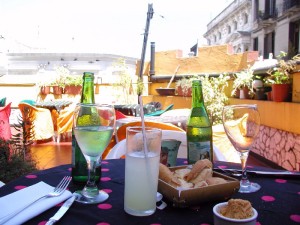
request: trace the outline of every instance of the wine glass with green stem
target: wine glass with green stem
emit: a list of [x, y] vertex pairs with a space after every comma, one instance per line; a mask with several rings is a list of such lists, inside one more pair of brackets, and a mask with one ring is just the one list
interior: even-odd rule
[[230, 141], [236, 150], [239, 152], [241, 161], [242, 169], [242, 175], [240, 183], [239, 193], [250, 193], [258, 191], [260, 188], [260, 184], [250, 182], [247, 177], [247, 173], [246, 169], [248, 156], [252, 146], [259, 132], [260, 122], [260, 115], [257, 108], [257, 104], [243, 104], [239, 105], [228, 105], [223, 108], [222, 116], [224, 129]]
[[78, 193], [77, 201], [90, 204], [95, 203], [99, 203], [105, 201], [109, 197], [107, 193], [99, 189], [96, 183], [95, 178], [95, 172], [97, 164], [104, 151], [110, 142], [114, 132], [115, 124], [115, 113], [113, 105], [103, 104], [88, 104], [78, 103], [75, 109], [74, 116], [74, 134], [78, 144], [87, 162], [88, 176], [88, 180], [83, 190]]

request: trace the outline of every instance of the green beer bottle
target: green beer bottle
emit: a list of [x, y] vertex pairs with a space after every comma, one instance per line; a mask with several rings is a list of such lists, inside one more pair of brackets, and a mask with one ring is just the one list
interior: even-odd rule
[[212, 133], [212, 126], [205, 107], [204, 102], [202, 90], [202, 85], [200, 80], [194, 80], [192, 83], [192, 106], [190, 114], [187, 123], [187, 133], [186, 131], [187, 139], [187, 149], [188, 163], [193, 164], [199, 160], [204, 159], [208, 159], [213, 163], [213, 156]]
[[[87, 182], [88, 178], [87, 163], [85, 158], [81, 151], [74, 134], [74, 132], [72, 129], [72, 181], [75, 183], [80, 184], [84, 184]], [[83, 77], [83, 85], [81, 97], [81, 103], [95, 103], [94, 92], [94, 74], [89, 72], [84, 72]], [[101, 175], [101, 161], [99, 161], [99, 165], [96, 169], [96, 174], [95, 172], [96, 178], [94, 179], [98, 182], [99, 182]], [[82, 115], [86, 117], [85, 118], [83, 123], [86, 123], [87, 125], [91, 123], [90, 116], [91, 115]]]

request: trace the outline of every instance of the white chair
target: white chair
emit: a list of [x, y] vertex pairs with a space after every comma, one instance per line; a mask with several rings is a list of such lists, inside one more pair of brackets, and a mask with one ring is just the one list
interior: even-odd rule
[[[187, 158], [187, 147], [186, 134], [185, 132], [168, 130], [162, 130], [162, 140], [169, 139], [175, 139], [181, 141], [181, 144], [178, 151], [178, 158]], [[120, 158], [126, 154], [126, 139], [123, 139], [123, 140], [119, 142], [113, 147], [105, 158], [106, 159], [116, 159]], [[226, 161], [225, 158], [221, 152], [214, 146], [213, 145], [214, 151], [214, 160], [221, 161]]]
[[[167, 130], [162, 130], [162, 139], [175, 139], [181, 141], [181, 144], [178, 151], [178, 157], [182, 158], [186, 158], [187, 157], [186, 146], [186, 132]], [[105, 159], [115, 159], [120, 158], [124, 155], [126, 154], [126, 139], [123, 139], [123, 140], [119, 142], [112, 148], [108, 154]]]

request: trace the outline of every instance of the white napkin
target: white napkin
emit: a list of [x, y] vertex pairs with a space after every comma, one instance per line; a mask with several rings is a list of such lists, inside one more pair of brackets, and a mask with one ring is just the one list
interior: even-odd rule
[[[4, 224], [1, 221], [8, 215], [13, 212], [25, 206], [52, 191], [55, 188], [43, 182], [38, 183], [33, 185], [10, 194], [0, 198], [0, 224]], [[6, 222], [5, 225], [10, 225], [21, 224], [36, 216], [62, 202], [72, 196], [71, 191], [65, 190], [62, 195], [55, 197], [42, 198]]]

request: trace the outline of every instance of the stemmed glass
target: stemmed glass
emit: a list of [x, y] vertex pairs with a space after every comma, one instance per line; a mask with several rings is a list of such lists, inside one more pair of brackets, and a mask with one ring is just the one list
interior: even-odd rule
[[108, 194], [103, 191], [99, 191], [95, 181], [95, 172], [97, 163], [102, 155], [104, 151], [110, 142], [114, 131], [115, 119], [115, 113], [113, 105], [101, 104], [77, 104], [74, 114], [74, 133], [79, 146], [87, 162], [88, 172], [88, 180], [83, 190], [79, 193], [80, 195], [76, 200], [83, 203], [99, 203], [105, 201], [109, 197]]
[[260, 188], [260, 184], [250, 182], [247, 177], [246, 164], [247, 166], [247, 159], [251, 148], [259, 132], [260, 122], [260, 117], [259, 113], [257, 109], [257, 105], [253, 104], [243, 104], [239, 105], [229, 105], [224, 107], [222, 113], [223, 125], [226, 133], [228, 137], [232, 144], [235, 148], [240, 154], [241, 163], [242, 167], [242, 177], [240, 183], [240, 187], [239, 192], [244, 193], [250, 193], [258, 191]]

